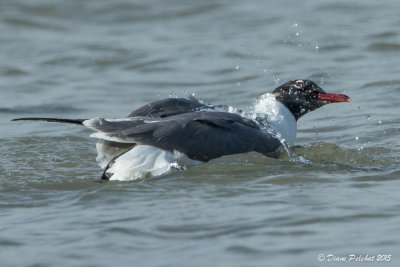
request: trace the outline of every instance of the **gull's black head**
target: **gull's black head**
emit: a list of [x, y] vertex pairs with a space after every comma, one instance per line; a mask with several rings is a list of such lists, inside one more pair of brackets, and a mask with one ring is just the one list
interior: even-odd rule
[[276, 88], [273, 92], [277, 100], [286, 106], [293, 114], [297, 120], [302, 116], [309, 112], [314, 110], [324, 105], [329, 103], [346, 102], [350, 102], [350, 98], [348, 96], [341, 94], [331, 94], [327, 93], [320, 87], [317, 84], [310, 80], [293, 80], [287, 82]]

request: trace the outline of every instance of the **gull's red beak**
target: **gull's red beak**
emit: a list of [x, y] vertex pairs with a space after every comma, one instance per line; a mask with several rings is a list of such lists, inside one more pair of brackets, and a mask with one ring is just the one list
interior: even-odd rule
[[351, 102], [349, 97], [343, 94], [332, 94], [328, 93], [326, 94], [317, 94], [317, 100], [322, 101], [326, 103], [332, 103], [347, 102]]

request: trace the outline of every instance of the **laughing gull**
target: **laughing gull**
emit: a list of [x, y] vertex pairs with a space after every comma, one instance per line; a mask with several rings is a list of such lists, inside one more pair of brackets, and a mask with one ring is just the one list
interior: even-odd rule
[[91, 119], [19, 118], [13, 121], [26, 120], [34, 120], [77, 124], [85, 126], [95, 131], [91, 136], [100, 139], [96, 146], [98, 154], [97, 159], [100, 167], [104, 169], [101, 179], [108, 180], [134, 180], [157, 176], [167, 173], [172, 169], [196, 165], [222, 156], [250, 152], [254, 151], [267, 156], [278, 149], [282, 143], [292, 147], [296, 137], [298, 119], [307, 113], [329, 103], [350, 102], [350, 98], [342, 94], [330, 94], [326, 92], [311, 80], [291, 80], [276, 88], [273, 92], [261, 95], [255, 102], [252, 112], [246, 113], [227, 106], [214, 106], [204, 104], [195, 99], [171, 98], [156, 101], [146, 105], [132, 112], [127, 118], [117, 119], [95, 118]]

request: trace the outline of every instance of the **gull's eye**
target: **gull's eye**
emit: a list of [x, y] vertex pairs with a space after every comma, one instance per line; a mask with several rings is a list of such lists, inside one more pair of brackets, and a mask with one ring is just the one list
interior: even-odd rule
[[295, 85], [296, 88], [300, 89], [305, 87], [305, 85], [304, 81], [300, 80], [297, 80], [294, 85]]

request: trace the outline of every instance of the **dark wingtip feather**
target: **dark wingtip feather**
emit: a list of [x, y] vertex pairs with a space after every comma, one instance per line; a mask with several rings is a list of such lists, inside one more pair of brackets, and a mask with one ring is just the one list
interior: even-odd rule
[[54, 122], [63, 123], [74, 124], [83, 125], [83, 121], [85, 121], [85, 119], [67, 119], [49, 118], [39, 118], [31, 117], [28, 117], [24, 118], [18, 118], [10, 120], [12, 121], [41, 121]]

